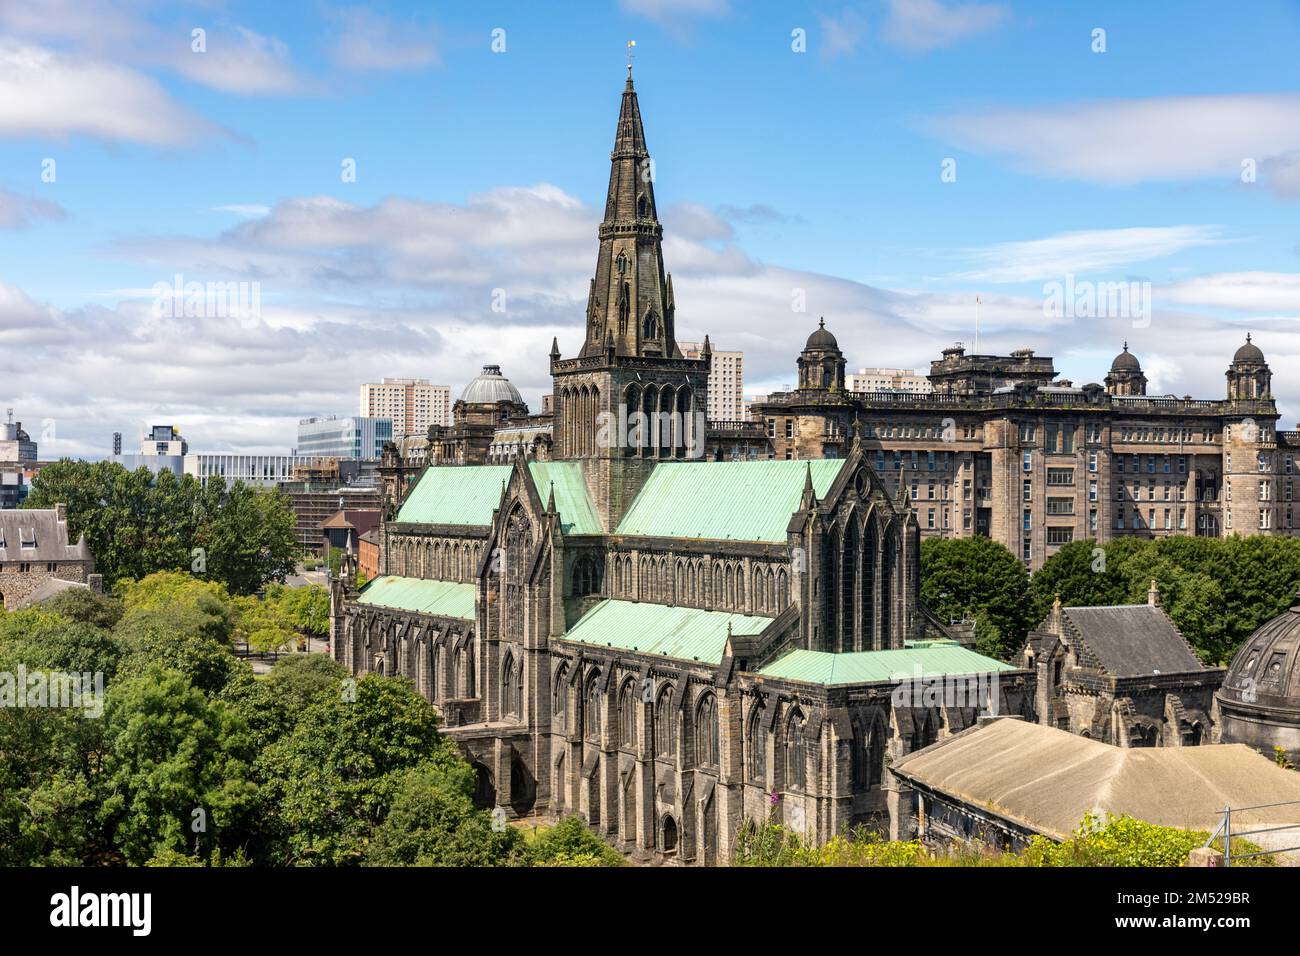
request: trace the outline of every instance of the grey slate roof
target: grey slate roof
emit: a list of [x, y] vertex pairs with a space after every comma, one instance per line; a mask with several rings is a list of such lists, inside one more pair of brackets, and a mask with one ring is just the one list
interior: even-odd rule
[[89, 585], [78, 582], [64, 580], [56, 578], [47, 578], [32, 592], [18, 602], [17, 607], [22, 608], [41, 604], [68, 589], [80, 588], [89, 590]]
[[1063, 608], [1063, 614], [1072, 636], [1083, 641], [1093, 653], [1107, 674], [1117, 677], [1137, 677], [1155, 673], [1168, 674], [1205, 670], [1204, 666], [1170, 619], [1159, 606], [1143, 605]]
[[[66, 521], [58, 521], [56, 509], [2, 509], [0, 516], [0, 561], [43, 562], [76, 561], [91, 561], [93, 557], [83, 538], [74, 544], [69, 542]], [[22, 547], [23, 543], [34, 541], [35, 547]]]

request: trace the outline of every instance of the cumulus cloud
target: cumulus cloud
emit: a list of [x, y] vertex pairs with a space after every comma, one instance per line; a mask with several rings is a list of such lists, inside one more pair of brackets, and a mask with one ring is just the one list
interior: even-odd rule
[[1282, 189], [1294, 188], [1297, 178], [1295, 152], [1300, 149], [1300, 94], [1230, 94], [1121, 99], [1029, 109], [1005, 109], [943, 117], [929, 122], [930, 129], [960, 148], [974, 152], [1006, 157], [1019, 166], [1035, 173], [1109, 184], [1127, 184], [1215, 177], [1238, 182], [1248, 159], [1278, 178]]
[[82, 135], [105, 140], [123, 140], [161, 146], [183, 145], [216, 133], [217, 128], [176, 103], [155, 80], [134, 70], [110, 63], [55, 51], [31, 44], [9, 40], [0, 42], [0, 136], [50, 137], [59, 138]]
[[[600, 210], [551, 184], [492, 189], [457, 203], [432, 203], [394, 196], [368, 206], [320, 195], [290, 198], [213, 236], [178, 235], [120, 240], [111, 250], [148, 274], [142, 288], [117, 290], [100, 305], [54, 310], [11, 285], [0, 285], [0, 354], [24, 354], [5, 374], [28, 419], [55, 418], [60, 442], [41, 454], [106, 455], [111, 433], [154, 420], [177, 423], [196, 450], [291, 448], [298, 417], [354, 411], [357, 382], [385, 375], [423, 376], [460, 390], [484, 363], [500, 364], [535, 409], [549, 386], [547, 355], [553, 335], [566, 356], [580, 347], [588, 284], [595, 263]], [[880, 365], [922, 369], [955, 339], [974, 344], [975, 292], [961, 289], [889, 288], [756, 259], [739, 245], [721, 211], [688, 202], [669, 207], [664, 257], [675, 279], [678, 337], [746, 352], [746, 392], [762, 392], [793, 384], [798, 351], [823, 314], [853, 367]], [[980, 349], [1003, 352], [1026, 346], [1056, 357], [1058, 371], [1078, 382], [1099, 380], [1126, 338], [1163, 389], [1212, 398], [1222, 393], [1222, 370], [1249, 327], [1277, 370], [1300, 358], [1300, 331], [1294, 277], [1226, 275], [1187, 279], [1162, 291], [1149, 328], [1134, 328], [1132, 322], [1045, 316], [1041, 296], [986, 292], [983, 296]], [[261, 314], [251, 322], [216, 314], [158, 315], [148, 279], [169, 284], [178, 271], [185, 281], [259, 282]], [[1053, 236], [1037, 261], [1058, 267], [1107, 244]], [[1194, 232], [1145, 237], [1148, 243], [1195, 244], [1215, 236]], [[1300, 408], [1300, 385], [1278, 375], [1281, 402]], [[504, 311], [493, 308], [502, 290]]]

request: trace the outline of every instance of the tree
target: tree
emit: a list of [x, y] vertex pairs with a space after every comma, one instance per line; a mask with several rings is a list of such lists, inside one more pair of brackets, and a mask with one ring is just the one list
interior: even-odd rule
[[572, 815], [563, 819], [556, 825], [542, 832], [531, 847], [533, 861], [536, 865], [549, 866], [623, 866], [626, 862], [621, 854], [589, 829], [579, 816]]
[[1093, 539], [1074, 541], [1063, 546], [1030, 578], [1031, 618], [1037, 626], [1047, 615], [1058, 596], [1064, 606], [1092, 606], [1124, 603], [1129, 587], [1129, 582]]
[[223, 701], [211, 701], [183, 674], [157, 664], [112, 690], [106, 715], [106, 751], [98, 784], [103, 796], [97, 816], [113, 835], [113, 841], [127, 864], [144, 864], [161, 851], [183, 851], [195, 846], [208, 853], [218, 845], [230, 850], [243, 844], [257, 790], [250, 779], [251, 745], [243, 727]]
[[1019, 649], [1033, 623], [1028, 591], [1028, 579], [1024, 564], [1000, 544], [987, 537], [978, 536], [972, 538], [926, 539], [921, 544], [921, 600], [943, 620], [975, 619], [977, 648], [983, 653], [1004, 659]]
[[444, 761], [439, 764], [422, 764], [405, 772], [401, 780], [391, 809], [365, 850], [366, 865], [393, 866], [498, 866], [526, 862], [528, 857], [522, 835], [513, 827], [495, 828], [489, 812], [474, 809], [472, 799], [474, 775], [468, 764]]
[[293, 571], [297, 550], [292, 509], [278, 491], [262, 492], [238, 482], [228, 488], [222, 478], [213, 478], [204, 487], [191, 475], [178, 479], [168, 470], [155, 476], [142, 467], [131, 473], [118, 463], [64, 460], [43, 467], [24, 504], [28, 508], [51, 508], [60, 502], [67, 506], [71, 536], [84, 534], [100, 572], [114, 587], [120, 579], [139, 579], [158, 571], [189, 571], [209, 577], [236, 594], [253, 594], [268, 580], [282, 578]]
[[259, 763], [259, 772], [267, 783], [267, 806], [273, 808], [283, 842], [281, 864], [346, 865], [363, 861], [367, 842], [392, 805], [407, 770], [426, 763], [439, 768], [464, 764], [453, 744], [437, 731], [437, 718], [431, 706], [403, 679], [369, 675], [343, 685], [340, 693], [318, 698], [306, 709], [288, 736], [268, 747]]
[[42, 606], [49, 611], [69, 620], [87, 623], [102, 628], [110, 629], [117, 624], [125, 610], [121, 602], [87, 588], [67, 588], [43, 602]]

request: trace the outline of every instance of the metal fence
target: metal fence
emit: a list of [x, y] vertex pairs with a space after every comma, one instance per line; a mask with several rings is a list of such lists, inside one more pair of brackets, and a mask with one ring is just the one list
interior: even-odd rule
[[1224, 866], [1231, 866], [1234, 860], [1240, 860], [1300, 850], [1300, 842], [1293, 846], [1264, 849], [1250, 852], [1234, 853], [1232, 847], [1232, 840], [1281, 831], [1294, 831], [1296, 840], [1300, 840], [1300, 822], [1276, 825], [1244, 830], [1233, 830], [1233, 814], [1240, 814], [1244, 812], [1290, 806], [1300, 811], [1300, 801], [1285, 801], [1285, 802], [1234, 808], [1224, 807], [1220, 824], [1210, 836], [1205, 845], [1209, 847], [1222, 835], [1223, 841]]

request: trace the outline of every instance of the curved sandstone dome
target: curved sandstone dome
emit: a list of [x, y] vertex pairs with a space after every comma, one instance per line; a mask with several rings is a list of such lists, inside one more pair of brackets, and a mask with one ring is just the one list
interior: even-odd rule
[[460, 400], [472, 404], [491, 404], [503, 401], [523, 404], [522, 395], [512, 383], [502, 375], [498, 365], [485, 365], [481, 374], [466, 386], [460, 396]]
[[806, 342], [805, 350], [816, 349], [838, 349], [838, 344], [834, 335], [825, 328], [824, 319], [819, 321], [819, 328], [810, 335]]
[[1123, 351], [1115, 357], [1111, 367], [1111, 371], [1131, 370], [1140, 371], [1140, 363], [1136, 356], [1129, 352], [1126, 342]]
[[1233, 363], [1258, 364], [1265, 364], [1265, 358], [1261, 350], [1250, 341], [1250, 336], [1248, 333], [1247, 338], [1247, 342], [1236, 351], [1233, 358]]
[[1222, 718], [1222, 738], [1224, 742], [1242, 742], [1271, 755], [1273, 747], [1280, 746], [1294, 757], [1300, 754], [1300, 597], [1296, 605], [1262, 625], [1244, 644], [1231, 662], [1218, 696]]

